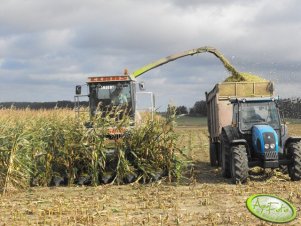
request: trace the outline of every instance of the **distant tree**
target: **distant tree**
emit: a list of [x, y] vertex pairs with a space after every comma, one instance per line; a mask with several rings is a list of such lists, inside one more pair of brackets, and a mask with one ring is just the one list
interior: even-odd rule
[[176, 109], [176, 115], [187, 114], [188, 114], [188, 110], [186, 106], [178, 106]]
[[198, 116], [196, 115], [201, 116], [207, 116], [207, 108], [206, 101], [199, 101], [195, 102], [194, 106], [190, 109], [189, 114], [191, 115]]
[[288, 98], [286, 99], [280, 99], [278, 102], [278, 104], [281, 114], [284, 118], [288, 118], [301, 119], [301, 98]]

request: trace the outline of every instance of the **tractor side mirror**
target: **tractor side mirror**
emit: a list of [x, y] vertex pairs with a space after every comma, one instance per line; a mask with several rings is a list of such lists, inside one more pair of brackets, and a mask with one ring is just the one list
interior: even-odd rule
[[281, 110], [278, 111], [280, 116], [280, 120], [281, 120], [283, 124], [287, 124], [285, 116], [284, 111], [279, 111]]
[[145, 90], [144, 82], [140, 82], [139, 84], [139, 88], [141, 91]]
[[76, 88], [75, 93], [77, 94], [75, 95], [80, 95], [81, 93], [81, 85], [77, 85]]

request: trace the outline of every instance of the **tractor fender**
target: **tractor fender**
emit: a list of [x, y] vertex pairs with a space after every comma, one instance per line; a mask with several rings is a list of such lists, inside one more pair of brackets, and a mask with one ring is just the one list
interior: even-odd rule
[[288, 137], [285, 142], [284, 148], [286, 149], [291, 142], [300, 142], [301, 141], [301, 137]]
[[232, 140], [231, 145], [231, 146], [234, 145], [244, 145], [246, 148], [247, 153], [248, 157], [250, 155], [250, 151], [248, 143], [245, 139], [234, 139], [236, 140]]
[[246, 140], [244, 139], [235, 139], [237, 140], [232, 140], [231, 145], [239, 145], [239, 144], [247, 146], [248, 145]]
[[237, 129], [232, 127], [231, 125], [227, 126], [226, 126], [222, 128], [222, 132], [223, 130], [226, 135], [229, 142], [230, 143], [234, 140], [238, 138], [238, 136]]

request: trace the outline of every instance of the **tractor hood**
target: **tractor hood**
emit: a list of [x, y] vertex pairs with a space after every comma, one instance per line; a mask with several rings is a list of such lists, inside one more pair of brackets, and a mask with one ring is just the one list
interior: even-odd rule
[[252, 139], [253, 147], [257, 153], [263, 154], [267, 152], [272, 151], [278, 153], [278, 148], [279, 150], [278, 143], [278, 138], [277, 134], [273, 128], [271, 126], [267, 125], [254, 125], [252, 128]]

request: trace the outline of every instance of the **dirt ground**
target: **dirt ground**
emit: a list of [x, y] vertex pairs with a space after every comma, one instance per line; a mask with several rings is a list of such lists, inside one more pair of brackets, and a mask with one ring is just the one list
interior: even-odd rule
[[[12, 192], [0, 198], [0, 225], [271, 225], [273, 224], [260, 220], [247, 211], [246, 200], [250, 195], [261, 193], [266, 194], [273, 194], [290, 201], [297, 208], [297, 218], [286, 225], [301, 225], [301, 182], [290, 182], [287, 176], [275, 171], [268, 171], [258, 176], [252, 176], [245, 185], [233, 185], [229, 180], [222, 177], [219, 168], [210, 167], [208, 151], [208, 136], [206, 127], [182, 127], [177, 129], [179, 136], [179, 144], [192, 159], [190, 172], [186, 172], [187, 177], [179, 183], [170, 183], [163, 180], [148, 185], [134, 184], [121, 186], [109, 185], [94, 187], [67, 187], [45, 188], [33, 188], [27, 191]], [[301, 124], [296, 125], [289, 125], [292, 134], [301, 135]]]

